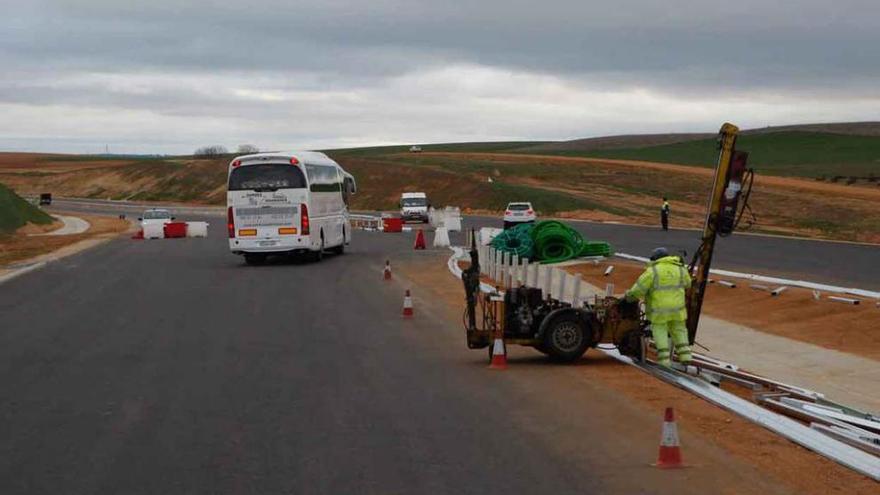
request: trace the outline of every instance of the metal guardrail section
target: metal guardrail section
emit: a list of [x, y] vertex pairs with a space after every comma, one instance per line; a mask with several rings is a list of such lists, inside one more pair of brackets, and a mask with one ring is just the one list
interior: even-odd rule
[[350, 214], [349, 218], [353, 228], [357, 228], [369, 230], [380, 230], [382, 226], [382, 218], [377, 216], [361, 214]]
[[226, 214], [226, 206], [196, 206], [178, 205], [144, 204], [130, 203], [122, 201], [95, 201], [76, 199], [62, 198], [58, 197], [53, 200], [53, 205], [60, 205], [64, 204], [80, 206], [103, 207], [111, 207], [115, 209], [138, 211], [142, 212], [147, 209], [156, 208], [168, 209], [175, 213], [184, 213], [209, 216], [222, 216]]
[[[849, 288], [815, 283], [806, 281], [792, 280], [753, 274], [743, 273], [717, 269], [713, 269], [709, 272], [714, 275], [725, 276], [779, 285], [790, 286], [835, 293], [852, 295], [874, 299], [880, 302], [880, 292], [878, 292], [855, 288]], [[623, 253], [615, 253], [616, 256], [624, 259], [646, 263], [650, 260], [644, 257], [631, 255]]]
[[[635, 367], [649, 374], [694, 394], [718, 406], [733, 412], [823, 456], [875, 480], [880, 481], [880, 458], [839, 439], [840, 435], [830, 436], [821, 428], [806, 426], [790, 418], [762, 407], [723, 390], [701, 379], [646, 363], [638, 363], [627, 357], [622, 355], [615, 349], [600, 347], [598, 349], [617, 360]], [[744, 376], [754, 379], [760, 379], [801, 396], [822, 400], [822, 394], [797, 387], [791, 386], [741, 371], [736, 365], [728, 363], [703, 355], [699, 355], [700, 359], [718, 368], [732, 372], [732, 376]], [[462, 271], [458, 266], [458, 260], [469, 258], [467, 252], [462, 247], [450, 247], [453, 252], [447, 264], [451, 273], [460, 279]], [[488, 284], [481, 283], [481, 291], [489, 293], [495, 292], [495, 288]]]
[[794, 420], [763, 408], [758, 405], [724, 391], [700, 379], [672, 371], [668, 371], [654, 365], [637, 363], [613, 350], [607, 349], [599, 349], [622, 362], [632, 365], [656, 377], [701, 397], [721, 407], [731, 411], [780, 435], [798, 444], [875, 480], [880, 481], [880, 458], [874, 456], [826, 435], [820, 431], [801, 424]]

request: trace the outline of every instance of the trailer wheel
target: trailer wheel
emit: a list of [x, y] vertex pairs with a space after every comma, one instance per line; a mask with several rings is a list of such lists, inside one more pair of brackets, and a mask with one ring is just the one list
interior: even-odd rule
[[580, 358], [586, 351], [591, 344], [587, 329], [583, 321], [575, 314], [562, 314], [553, 319], [545, 331], [542, 347], [552, 359], [562, 362], [571, 362]]

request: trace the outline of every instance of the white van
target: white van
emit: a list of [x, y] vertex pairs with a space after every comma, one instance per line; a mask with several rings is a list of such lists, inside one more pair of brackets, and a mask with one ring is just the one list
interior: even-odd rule
[[399, 204], [401, 217], [405, 221], [415, 220], [427, 223], [429, 220], [428, 210], [431, 206], [429, 200], [424, 192], [403, 192]]
[[242, 254], [248, 264], [261, 264], [269, 254], [306, 254], [316, 261], [320, 261], [326, 249], [342, 254], [351, 237], [348, 207], [351, 197], [356, 191], [355, 178], [323, 153], [306, 151], [251, 154], [237, 157], [229, 164], [227, 187], [227, 219], [230, 250], [235, 254]]

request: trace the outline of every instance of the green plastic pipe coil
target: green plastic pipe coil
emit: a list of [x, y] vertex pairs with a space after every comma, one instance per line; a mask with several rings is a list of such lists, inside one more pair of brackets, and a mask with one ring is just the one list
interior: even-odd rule
[[498, 250], [515, 254], [522, 258], [527, 258], [547, 264], [560, 262], [579, 257], [590, 256], [611, 256], [612, 248], [608, 243], [599, 241], [587, 241], [574, 229], [559, 221], [542, 221], [535, 224], [523, 224], [504, 231], [493, 239], [491, 245]]

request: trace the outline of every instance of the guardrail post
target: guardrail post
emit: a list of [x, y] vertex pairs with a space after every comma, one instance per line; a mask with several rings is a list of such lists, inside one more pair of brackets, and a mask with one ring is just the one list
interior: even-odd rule
[[544, 294], [546, 298], [551, 298], [553, 294], [552, 295], [552, 290], [553, 270], [546, 265], [540, 265], [543, 269], [544, 275], [543, 286]]
[[519, 279], [520, 265], [519, 256], [513, 253], [511, 264], [511, 287], [517, 287], [519, 284]]
[[582, 274], [578, 273], [573, 276], [572, 299], [572, 306], [576, 307], [580, 306], [581, 302], [580, 295], [581, 288]]
[[553, 269], [557, 272], [558, 284], [558, 294], [556, 298], [563, 303], [565, 300], [565, 296], [566, 280], [569, 274], [565, 271], [560, 269]]
[[490, 278], [493, 272], [494, 262], [494, 257], [493, 259], [494, 254], [492, 246], [487, 246], [485, 259], [486, 269], [485, 275]]
[[497, 262], [495, 266], [495, 281], [499, 285], [504, 285], [504, 252], [498, 250]]

